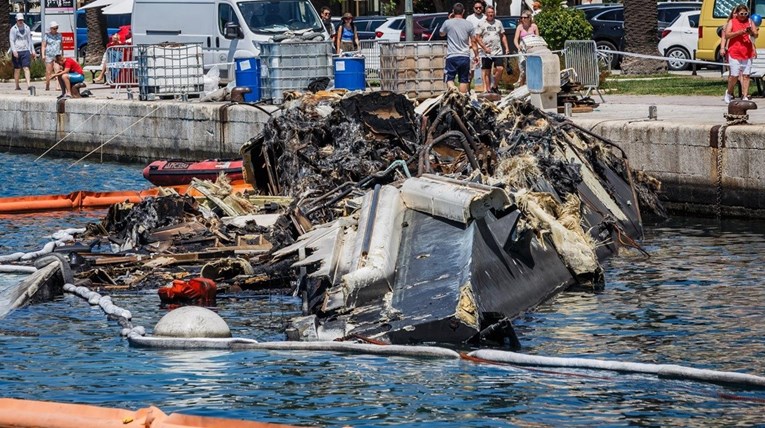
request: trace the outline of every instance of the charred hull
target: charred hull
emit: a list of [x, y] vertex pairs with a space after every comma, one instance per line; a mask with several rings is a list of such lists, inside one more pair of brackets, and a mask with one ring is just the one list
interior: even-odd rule
[[[478, 103], [451, 93], [429, 107], [421, 108], [415, 122], [407, 104], [394, 94], [378, 93], [367, 99], [363, 95], [328, 104], [335, 109], [323, 118], [314, 98], [288, 111], [242, 150], [252, 183], [261, 190], [301, 196], [291, 216], [303, 233], [294, 244], [274, 252], [272, 262], [293, 261], [305, 314], [293, 320], [286, 333], [291, 340], [334, 340], [358, 336], [394, 343], [440, 342], [449, 343], [480, 342], [517, 343], [510, 321], [553, 295], [572, 286], [594, 289], [603, 286], [603, 272], [599, 262], [643, 237], [637, 194], [652, 196], [652, 191], [637, 192], [624, 154], [609, 142], [577, 129], [563, 118], [544, 114], [524, 103], [506, 103], [502, 111], [490, 103]], [[367, 106], [361, 114], [349, 114], [348, 106]], [[394, 117], [397, 127], [386, 127], [383, 117]], [[358, 159], [347, 161], [354, 150]]]

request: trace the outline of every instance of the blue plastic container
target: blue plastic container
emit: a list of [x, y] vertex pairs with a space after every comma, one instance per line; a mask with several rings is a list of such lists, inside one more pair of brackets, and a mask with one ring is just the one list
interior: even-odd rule
[[364, 90], [366, 87], [365, 72], [365, 58], [361, 57], [337, 57], [334, 62], [335, 88], [342, 88], [350, 90]]
[[256, 102], [261, 99], [261, 67], [259, 58], [237, 58], [235, 61], [236, 68], [235, 73], [236, 86], [243, 87], [247, 87], [251, 89], [250, 93], [244, 94], [244, 100], [249, 103]]

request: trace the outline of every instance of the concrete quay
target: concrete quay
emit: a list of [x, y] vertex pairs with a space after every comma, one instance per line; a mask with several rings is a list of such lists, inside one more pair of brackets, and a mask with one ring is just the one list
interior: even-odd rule
[[58, 91], [44, 91], [44, 83], [35, 82], [36, 95], [32, 97], [27, 90], [15, 91], [13, 83], [0, 83], [0, 138], [8, 151], [41, 153], [56, 145], [49, 155], [79, 158], [95, 150], [94, 155], [118, 161], [148, 162], [152, 160], [173, 158], [178, 159], [239, 158], [239, 149], [242, 144], [259, 133], [272, 114], [280, 109], [272, 106], [257, 107], [216, 103], [184, 102], [169, 100], [144, 102], [128, 99], [126, 91], [117, 92], [104, 85], [87, 85], [96, 97], [58, 100]]
[[[605, 95], [606, 101], [591, 113], [574, 114], [571, 119], [579, 125], [609, 139], [625, 150], [632, 167], [649, 173], [662, 181], [662, 195], [670, 209], [687, 213], [707, 215], [715, 213], [719, 197], [723, 215], [765, 218], [765, 110], [749, 110], [748, 124], [730, 126], [725, 130], [721, 156], [718, 157], [717, 127], [726, 123], [727, 106], [720, 97], [702, 96], [639, 96]], [[652, 104], [657, 110], [657, 120], [649, 120], [649, 108]], [[718, 167], [722, 173], [721, 188], [718, 192]], [[755, 99], [756, 104], [763, 100]]]
[[[28, 91], [13, 91], [13, 83], [0, 83], [0, 138], [7, 151], [40, 153], [57, 144], [51, 155], [79, 158], [94, 150], [96, 156], [114, 160], [146, 162], [164, 158], [198, 159], [213, 158], [237, 158], [242, 144], [259, 133], [271, 115], [278, 111], [278, 107], [227, 106], [223, 103], [128, 100], [124, 90], [117, 93], [108, 86], [89, 84], [95, 98], [56, 100], [56, 91], [44, 91], [42, 82], [35, 82], [37, 96], [30, 96]], [[698, 214], [713, 214], [719, 196], [722, 201], [722, 212], [727, 215], [765, 218], [765, 110], [749, 110], [749, 125], [735, 125], [727, 128], [722, 153], [722, 188], [718, 193], [718, 153], [714, 128], [725, 123], [727, 108], [720, 97], [686, 96], [631, 96], [606, 94], [606, 101], [591, 113], [575, 113], [571, 119], [577, 124], [614, 142], [624, 149], [633, 167], [661, 179], [663, 196], [668, 206], [674, 210]], [[648, 114], [650, 105], [656, 105], [658, 119], [650, 121]]]

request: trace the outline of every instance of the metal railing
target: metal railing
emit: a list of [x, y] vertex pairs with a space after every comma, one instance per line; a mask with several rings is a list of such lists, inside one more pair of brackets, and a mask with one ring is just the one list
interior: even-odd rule
[[105, 77], [107, 84], [115, 88], [115, 93], [119, 92], [120, 88], [136, 87], [138, 85], [137, 76], [137, 61], [133, 58], [133, 45], [121, 45], [108, 47], [105, 52], [103, 62], [105, 65]]
[[603, 102], [605, 102], [599, 88], [600, 72], [597, 47], [595, 41], [591, 40], [567, 40], [564, 45], [565, 66], [574, 70], [576, 74], [576, 80], [587, 90], [583, 97], [588, 97], [592, 91], [597, 92]]

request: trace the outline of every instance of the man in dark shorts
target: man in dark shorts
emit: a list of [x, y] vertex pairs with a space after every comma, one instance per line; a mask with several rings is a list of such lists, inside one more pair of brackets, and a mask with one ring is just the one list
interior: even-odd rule
[[[484, 48], [485, 53], [481, 58], [482, 79], [487, 93], [492, 92], [499, 94], [498, 85], [501, 79], [504, 68], [504, 59], [500, 57], [506, 52], [509, 52], [509, 47], [502, 22], [495, 18], [495, 9], [491, 6], [486, 7], [486, 17], [484, 21], [479, 22], [476, 32], [476, 39], [479, 45]], [[492, 65], [494, 68], [494, 82], [492, 86]]]
[[[454, 80], [456, 76], [459, 80], [459, 91], [463, 93], [467, 93], [469, 88], [470, 76], [470, 57], [471, 41], [474, 37], [475, 29], [472, 24], [464, 19], [465, 8], [461, 3], [456, 3], [453, 8], [448, 20], [442, 25], [440, 32], [441, 36], [447, 38], [447, 52], [445, 72], [447, 85], [449, 89], [455, 89]], [[474, 52], [477, 58], [477, 47]]]
[[21, 12], [16, 15], [16, 25], [12, 26], [9, 33], [10, 47], [12, 54], [12, 63], [14, 70], [15, 90], [22, 90], [19, 84], [20, 72], [23, 68], [27, 87], [31, 86], [30, 66], [31, 60], [36, 57], [32, 40], [30, 27], [25, 24], [24, 16]]

